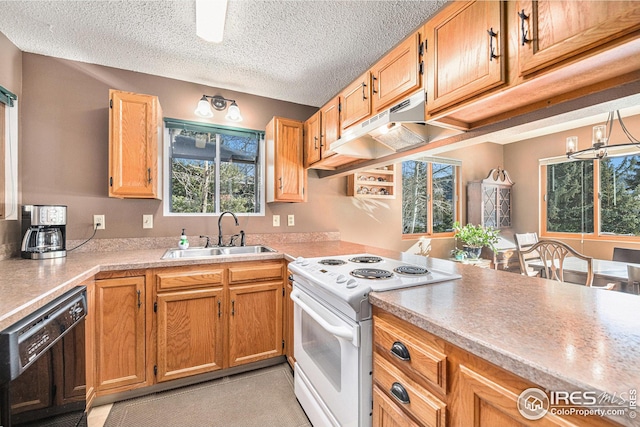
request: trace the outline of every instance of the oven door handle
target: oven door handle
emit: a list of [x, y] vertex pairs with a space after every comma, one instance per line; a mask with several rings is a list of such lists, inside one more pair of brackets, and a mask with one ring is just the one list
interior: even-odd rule
[[312, 318], [323, 328], [334, 336], [342, 338], [349, 341], [354, 341], [354, 330], [350, 328], [335, 326], [330, 324], [320, 315], [300, 299], [300, 292], [294, 289], [289, 296], [294, 302], [296, 304]]

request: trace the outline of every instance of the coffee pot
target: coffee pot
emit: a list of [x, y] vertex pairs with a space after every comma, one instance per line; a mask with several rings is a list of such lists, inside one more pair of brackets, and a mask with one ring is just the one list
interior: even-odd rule
[[21, 248], [21, 257], [29, 259], [41, 259], [62, 257], [66, 256], [66, 206], [42, 205], [22, 205], [22, 226], [23, 238]]

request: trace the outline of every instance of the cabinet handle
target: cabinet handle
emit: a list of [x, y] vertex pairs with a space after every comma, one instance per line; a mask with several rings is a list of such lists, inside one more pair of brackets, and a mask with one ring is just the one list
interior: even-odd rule
[[217, 301], [218, 309], [218, 316], [220, 319], [221, 315], [221, 301], [219, 300]]
[[322, 141], [324, 137], [324, 136], [321, 132], [320, 137], [320, 147], [323, 147], [324, 145]]
[[390, 351], [394, 356], [403, 361], [409, 361], [410, 359], [410, 354], [408, 350], [404, 344], [398, 341], [397, 341], [393, 343], [393, 344]]
[[282, 178], [283, 177], [279, 177], [279, 183], [280, 181], [279, 189], [281, 190], [283, 189]]
[[379, 92], [377, 91], [376, 91], [375, 87], [375, 83], [377, 79], [375, 76], [372, 76], [373, 81], [372, 86], [372, 93], [375, 94]]
[[152, 181], [151, 173], [151, 169], [149, 167], [148, 170], [148, 183], [151, 183]]
[[487, 31], [490, 37], [490, 60], [491, 62], [494, 58], [498, 58], [500, 56], [495, 54], [495, 50], [493, 46], [493, 40], [495, 36], [496, 40], [498, 34], [494, 32], [492, 26], [489, 31], [488, 29]]
[[410, 402], [409, 394], [403, 386], [403, 385], [397, 382], [394, 382], [391, 387], [390, 392], [400, 403], [405, 404], [409, 404]]
[[528, 20], [530, 15], [526, 15], [524, 11], [524, 9], [522, 9], [522, 11], [517, 13], [521, 19], [521, 45], [523, 46], [527, 43], [531, 42], [532, 40], [527, 38], [528, 34], [528, 30], [525, 30], [525, 20]]
[[141, 306], [141, 291], [139, 290], [137, 290], [137, 305], [139, 309]]
[[367, 86], [365, 82], [363, 82], [362, 85], [362, 96], [363, 101], [366, 100], [367, 100], [366, 94], [365, 93], [365, 89]]
[[232, 316], [235, 315], [235, 300], [230, 301], [232, 302], [232, 309], [231, 314]]
[[318, 150], [318, 143], [317, 145], [318, 137], [316, 136], [314, 136], [314, 149], [317, 150]]

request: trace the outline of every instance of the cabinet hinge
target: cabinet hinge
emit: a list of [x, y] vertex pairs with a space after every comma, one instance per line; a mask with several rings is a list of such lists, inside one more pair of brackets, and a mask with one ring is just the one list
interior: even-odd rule
[[419, 54], [420, 56], [424, 55], [425, 42], [423, 40], [419, 45]]
[[338, 112], [341, 113], [342, 109], [341, 110], [342, 106], [341, 102], [339, 102], [338, 105]]
[[285, 340], [282, 340], [282, 347], [284, 350], [285, 346]]
[[154, 370], [153, 368], [154, 372], [154, 376], [157, 376], [158, 369], [157, 365], [154, 365]]
[[422, 75], [424, 74], [424, 61], [421, 61], [419, 65], [419, 74]]
[[283, 286], [282, 291], [282, 295], [284, 298], [285, 294], [285, 289]]
[[157, 313], [157, 302], [154, 302], [154, 312]]
[[113, 108], [113, 101], [111, 98], [110, 103], [110, 108]]
[[112, 187], [113, 187], [113, 177], [110, 177], [109, 180], [109, 186]]

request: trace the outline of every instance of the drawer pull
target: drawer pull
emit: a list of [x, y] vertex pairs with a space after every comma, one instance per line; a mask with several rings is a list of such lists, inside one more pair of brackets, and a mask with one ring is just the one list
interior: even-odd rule
[[392, 385], [390, 392], [400, 403], [405, 404], [409, 404], [410, 402], [409, 396], [408, 393], [401, 383], [395, 382]]
[[391, 350], [390, 350], [393, 355], [399, 359], [405, 361], [409, 361], [410, 359], [410, 354], [408, 350], [404, 344], [398, 341], [397, 341], [393, 343]]

